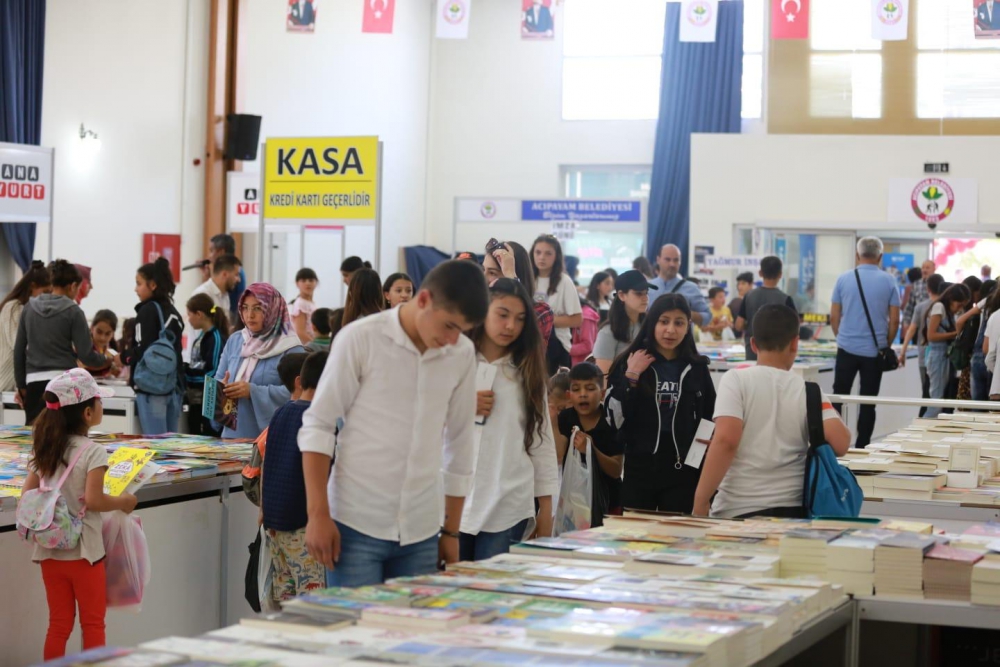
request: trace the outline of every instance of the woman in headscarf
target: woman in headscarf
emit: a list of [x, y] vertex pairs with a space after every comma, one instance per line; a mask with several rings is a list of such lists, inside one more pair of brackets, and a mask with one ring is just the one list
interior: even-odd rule
[[216, 375], [225, 384], [225, 398], [237, 401], [236, 423], [224, 423], [222, 437], [227, 438], [256, 438], [267, 427], [274, 412], [290, 399], [290, 392], [282, 383], [278, 373], [278, 363], [287, 353], [301, 353], [306, 352], [294, 332], [285, 300], [271, 284], [255, 283], [248, 287], [239, 300], [238, 313], [244, 328], [230, 337], [224, 349]]

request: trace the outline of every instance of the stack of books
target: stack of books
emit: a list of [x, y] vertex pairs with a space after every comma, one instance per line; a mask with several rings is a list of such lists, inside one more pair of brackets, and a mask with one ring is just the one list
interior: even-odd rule
[[898, 596], [923, 598], [923, 557], [937, 542], [934, 537], [915, 533], [900, 532], [883, 540], [875, 548], [875, 596]]
[[875, 549], [882, 540], [895, 535], [894, 532], [875, 528], [859, 530], [837, 538], [829, 543], [827, 550], [827, 577], [829, 581], [843, 586], [844, 592], [853, 595], [873, 595], [875, 585]]
[[819, 529], [804, 528], [790, 530], [780, 539], [779, 552], [781, 559], [780, 571], [782, 577], [815, 576], [822, 579], [826, 579], [827, 567], [827, 550], [829, 542], [840, 536], [843, 531], [836, 529]]
[[987, 558], [975, 564], [972, 569], [971, 590], [971, 603], [976, 604], [1000, 606], [1000, 560], [991, 559]]
[[933, 495], [936, 490], [946, 485], [947, 481], [947, 474], [894, 474], [890, 473], [876, 476], [874, 480], [875, 495], [885, 499], [924, 500], [932, 500]]
[[983, 552], [958, 548], [943, 544], [936, 544], [926, 555], [923, 564], [924, 597], [928, 599], [944, 599], [970, 602], [973, 565], [983, 559]]

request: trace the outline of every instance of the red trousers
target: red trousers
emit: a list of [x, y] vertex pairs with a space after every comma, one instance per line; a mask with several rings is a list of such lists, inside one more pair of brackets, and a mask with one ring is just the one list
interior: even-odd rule
[[77, 605], [79, 608], [84, 650], [105, 646], [106, 584], [105, 563], [101, 561], [93, 565], [86, 560], [62, 561], [50, 559], [41, 561], [42, 574], [49, 610], [49, 625], [44, 648], [44, 660], [48, 661], [65, 655], [67, 642], [73, 629]]

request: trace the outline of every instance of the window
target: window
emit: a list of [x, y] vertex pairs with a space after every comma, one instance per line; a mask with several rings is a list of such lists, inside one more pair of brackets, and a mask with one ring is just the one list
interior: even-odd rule
[[587, 166], [563, 166], [561, 170], [564, 184], [564, 196], [568, 198], [594, 198], [605, 199], [649, 197], [652, 166], [646, 165], [639, 166], [617, 165], [589, 165]]
[[[658, 117], [666, 0], [628, 0], [629, 12], [609, 11], [607, 0], [573, 0], [564, 4], [563, 73], [563, 120], [654, 120]], [[745, 0], [744, 27], [743, 118], [760, 118], [762, 105], [764, 27], [764, 0]], [[595, 94], [595, 91], [613, 91], [613, 94]]]
[[881, 118], [882, 113], [882, 69], [881, 42], [870, 37], [870, 0], [813, 0], [811, 7], [809, 76], [810, 86], [809, 104], [811, 117]]
[[925, 2], [919, 4], [917, 16], [917, 66], [916, 105], [918, 118], [1000, 118], [1000, 54], [995, 40], [975, 40], [969, 8], [965, 3]]

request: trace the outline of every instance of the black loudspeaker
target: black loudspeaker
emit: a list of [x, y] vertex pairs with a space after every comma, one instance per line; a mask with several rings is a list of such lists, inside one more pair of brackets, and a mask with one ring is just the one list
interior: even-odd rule
[[227, 116], [228, 130], [225, 157], [229, 159], [244, 161], [254, 161], [257, 157], [261, 120], [260, 116], [244, 114], [231, 114]]

